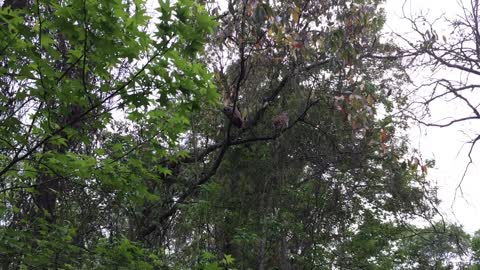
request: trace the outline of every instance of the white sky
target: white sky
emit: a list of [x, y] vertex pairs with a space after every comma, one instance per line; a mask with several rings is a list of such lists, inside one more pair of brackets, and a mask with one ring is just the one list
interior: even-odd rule
[[[447, 128], [435, 128], [417, 127], [412, 129], [411, 134], [413, 146], [420, 150], [424, 158], [434, 158], [436, 162], [435, 169], [429, 171], [428, 178], [436, 182], [439, 188], [438, 192], [439, 198], [443, 201], [440, 208], [446, 219], [452, 222], [462, 224], [467, 232], [472, 233], [480, 228], [480, 143], [473, 155], [473, 163], [470, 167], [468, 173], [461, 184], [463, 197], [459, 190], [455, 198], [455, 191], [462, 178], [465, 167], [468, 163], [467, 153], [469, 147], [464, 144], [469, 136], [476, 135], [473, 124], [479, 125], [477, 121]], [[437, 18], [443, 14], [448, 18], [452, 18], [461, 12], [458, 0], [408, 0], [404, 7], [407, 15], [411, 14], [428, 13], [427, 17], [433, 19]], [[407, 32], [411, 32], [408, 22], [401, 19], [404, 0], [387, 0], [385, 7], [387, 14], [387, 31], [391, 31], [409, 36]], [[431, 109], [432, 120], [436, 120], [453, 115], [459, 115], [465, 110], [465, 106], [458, 102], [449, 102], [445, 101], [436, 103]], [[425, 70], [425, 74], [411, 74], [415, 82], [421, 82], [423, 76], [428, 77], [429, 73]], [[458, 79], [459, 74], [448, 72], [439, 75], [454, 79]], [[480, 97], [477, 89], [476, 98]], [[480, 133], [480, 127], [475, 131]]]

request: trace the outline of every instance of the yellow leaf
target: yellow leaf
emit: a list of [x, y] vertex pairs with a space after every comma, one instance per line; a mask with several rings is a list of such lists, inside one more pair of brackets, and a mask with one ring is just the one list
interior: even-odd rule
[[295, 41], [292, 36], [287, 34], [285, 37], [290, 44], [293, 44]]
[[269, 37], [273, 37], [274, 35], [273, 31], [271, 30], [273, 29], [269, 29], [268, 31], [268, 35]]
[[373, 105], [375, 101], [374, 98], [370, 95], [368, 95], [367, 98], [367, 102], [369, 105]]
[[390, 134], [388, 134], [388, 132], [386, 130], [382, 129], [380, 135], [380, 139], [381, 143], [383, 143], [387, 142], [390, 138]]
[[296, 23], [298, 23], [300, 16], [300, 12], [301, 14], [300, 8], [296, 6], [296, 7], [293, 8], [292, 13], [293, 21]]

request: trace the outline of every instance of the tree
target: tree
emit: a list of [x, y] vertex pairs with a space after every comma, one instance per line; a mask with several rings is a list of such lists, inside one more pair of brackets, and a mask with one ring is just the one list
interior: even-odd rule
[[[422, 14], [416, 16], [404, 14], [404, 18], [411, 23], [413, 31], [416, 36], [411, 38], [398, 36], [405, 42], [405, 47], [401, 48], [396, 56], [404, 58], [404, 61], [417, 69], [427, 70], [431, 75], [429, 80], [420, 84], [418, 90], [426, 92], [425, 98], [416, 104], [421, 108], [416, 108], [410, 117], [425, 125], [444, 128], [464, 124], [472, 126], [480, 119], [480, 114], [478, 110], [478, 96], [476, 92], [479, 86], [477, 82], [480, 72], [478, 72], [480, 52], [479, 12], [480, 8], [479, 1], [473, 0], [471, 1], [458, 1], [462, 12], [454, 18], [441, 17], [435, 20], [429, 18]], [[450, 115], [438, 121], [429, 121], [422, 117], [429, 114], [429, 109], [432, 105], [439, 104], [443, 101], [457, 102], [462, 109], [460, 115]], [[473, 161], [472, 154], [480, 137], [478, 130], [474, 129], [470, 132], [464, 128], [463, 132], [470, 137], [468, 153], [469, 162], [466, 167], [464, 177]], [[447, 30], [438, 30], [446, 26]]]
[[470, 236], [462, 230], [459, 226], [437, 223], [429, 227], [416, 229], [414, 234], [406, 235], [399, 241], [398, 245], [397, 258], [401, 258], [404, 269], [457, 269], [455, 268], [465, 269], [469, 266], [470, 240]]
[[188, 129], [190, 116], [198, 107], [216, 103], [217, 96], [206, 69], [197, 59], [197, 54], [203, 49], [204, 37], [216, 25], [201, 6], [191, 1], [185, 0], [171, 4], [167, 1], [160, 1], [157, 9], [161, 16], [155, 19], [148, 16], [146, 4], [142, 1], [5, 1], [0, 11], [1, 24], [0, 111], [0, 141], [1, 251], [2, 268], [77, 268], [122, 267], [147, 269], [159, 264], [158, 252], [149, 253], [128, 239], [130, 211], [134, 205], [156, 199], [158, 195], [154, 193], [164, 176], [169, 174], [168, 161], [183, 155], [178, 145], [178, 137]]
[[472, 269], [478, 269], [480, 266], [480, 231], [476, 231], [473, 236], [471, 240], [471, 247], [473, 255], [472, 254], [473, 264]]
[[409, 149], [407, 140], [398, 133], [407, 126], [405, 120], [391, 114], [395, 107], [407, 101], [399, 89], [407, 80], [402, 63], [390, 56], [397, 48], [379, 38], [385, 17], [378, 1], [229, 1], [225, 7], [220, 2], [204, 1], [206, 8], [191, 0], [161, 1], [151, 18], [143, 1], [85, 1], [6, 1], [0, 12], [2, 26], [0, 79], [2, 94], [0, 101], [0, 157], [1, 231], [0, 258], [3, 268], [156, 269], [220, 269], [238, 267], [242, 269], [311, 269], [392, 267], [397, 265], [384, 255], [394, 253], [394, 244], [412, 218], [434, 219], [437, 200], [434, 187], [424, 178], [430, 161], [423, 161]]
[[[206, 159], [197, 159], [197, 164], [183, 165], [187, 177], [195, 177], [196, 168], [211, 168], [222, 154], [222, 160], [214, 176], [197, 188], [196, 196], [186, 198], [172, 217], [169, 232], [172, 252], [181, 265], [188, 261], [193, 266], [204, 249], [220, 257], [225, 254], [232, 255], [240, 269], [324, 269], [357, 267], [360, 261], [369, 257], [357, 255], [353, 249], [346, 248], [359, 225], [370, 215], [371, 222], [381, 223], [385, 219], [395, 219], [393, 227], [417, 216], [432, 219], [437, 201], [433, 189], [424, 178], [428, 164], [409, 152], [407, 142], [395, 133], [405, 125], [403, 119], [379, 116], [377, 109], [383, 105], [389, 112], [404, 98], [398, 88], [406, 79], [402, 65], [388, 57], [395, 47], [380, 42], [380, 31], [384, 20], [378, 1], [364, 1], [357, 3], [342, 1], [319, 3], [312, 1], [281, 1], [276, 4], [232, 1], [225, 9], [212, 3], [207, 7], [221, 20], [208, 45], [205, 60], [215, 72], [214, 79], [226, 106], [241, 112], [244, 124], [237, 130], [228, 118], [216, 120], [206, 112], [192, 131], [192, 147], [200, 153], [214, 149], [218, 154]], [[275, 118], [288, 112], [288, 126], [280, 131], [274, 128]], [[378, 238], [390, 239], [388, 233], [378, 230]], [[222, 127], [221, 121], [228, 121], [219, 132], [210, 126]], [[372, 247], [372, 254], [381, 256], [373, 250], [388, 244]], [[223, 146], [229, 150], [223, 154]]]

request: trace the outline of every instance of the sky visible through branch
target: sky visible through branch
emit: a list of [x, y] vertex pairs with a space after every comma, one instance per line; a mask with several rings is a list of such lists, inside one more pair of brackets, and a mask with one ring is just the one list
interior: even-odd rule
[[[436, 182], [439, 187], [438, 196], [442, 201], [440, 209], [445, 218], [452, 222], [462, 224], [467, 232], [472, 233], [480, 228], [480, 173], [480, 148], [473, 149], [472, 162], [462, 181], [465, 168], [469, 162], [468, 153], [471, 146], [465, 143], [478, 133], [479, 129], [475, 129], [476, 122], [471, 121], [445, 128], [429, 127], [414, 125], [410, 131], [412, 145], [422, 153], [424, 159], [436, 159], [435, 169], [429, 171], [428, 179]], [[405, 16], [412, 17], [422, 14], [432, 22], [438, 19], [434, 25], [439, 36], [445, 35], [448, 40], [448, 33], [444, 18], [454, 18], [461, 13], [460, 2], [451, 0], [388, 0], [385, 6], [387, 17], [386, 31], [393, 32], [415, 40], [419, 38], [413, 34], [410, 23], [401, 17]], [[456, 100], [442, 100], [432, 104], [430, 110], [432, 116], [425, 120], [432, 122], [440, 122], [456, 116], [460, 117], [466, 108]], [[458, 80], [461, 74], [445, 70], [432, 75], [428, 68], [419, 72], [410, 72], [414, 84], [419, 85], [432, 77]], [[431, 88], [422, 88], [418, 95], [427, 94]]]

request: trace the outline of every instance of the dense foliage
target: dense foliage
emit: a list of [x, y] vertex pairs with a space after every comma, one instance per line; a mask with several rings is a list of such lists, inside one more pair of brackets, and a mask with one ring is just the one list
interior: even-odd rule
[[[187, 0], [150, 2], [113, 0], [54, 1], [5, 0], [0, 12], [0, 261], [3, 269], [444, 269], [460, 261], [463, 268], [478, 265], [479, 240], [464, 233], [459, 227], [433, 222], [437, 214], [435, 188], [424, 178], [432, 163], [411, 149], [402, 132], [407, 127], [406, 116], [396, 111], [408, 101], [402, 90], [408, 80], [400, 59], [390, 56], [398, 49], [380, 36], [385, 19], [379, 0], [271, 1], [199, 1]], [[427, 228], [416, 228], [411, 221], [420, 219], [432, 222]]]

